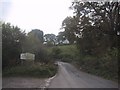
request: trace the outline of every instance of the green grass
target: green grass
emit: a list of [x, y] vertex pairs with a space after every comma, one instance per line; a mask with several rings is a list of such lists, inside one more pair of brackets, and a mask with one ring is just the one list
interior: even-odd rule
[[60, 47], [61, 52], [60, 56], [62, 59], [62, 61], [67, 62], [71, 62], [69, 63], [73, 62], [75, 62], [73, 61], [77, 59], [79, 55], [76, 45], [65, 45], [63, 46], [58, 46], [59, 49]]
[[76, 45], [64, 45], [60, 46], [56, 46], [48, 48], [48, 52], [51, 54], [52, 54], [52, 50], [55, 48], [61, 49], [59, 50], [61, 51], [59, 55], [57, 55], [62, 61], [67, 62], [71, 62], [76, 59], [79, 55], [77, 54], [79, 54], [77, 49]]
[[47, 48], [48, 52], [51, 52], [52, 50], [52, 48], [57, 47], [63, 51], [61, 52], [65, 52], [68, 53], [68, 52], [73, 54], [71, 50], [76, 51], [77, 49], [76, 45], [64, 45], [60, 46], [55, 46]]
[[62, 52], [62, 54], [67, 54], [75, 56], [75, 55], [77, 52], [77, 50], [76, 45], [66, 45], [62, 46], [58, 46], [58, 48], [60, 48]]
[[9, 68], [7, 68], [3, 70], [3, 77], [16, 76], [31, 77], [46, 78], [54, 76], [57, 72], [57, 66], [56, 66], [52, 64], [43, 65], [34, 64], [32, 65], [31, 65], [27, 66], [29, 65], [25, 66], [18, 66], [7, 69]]

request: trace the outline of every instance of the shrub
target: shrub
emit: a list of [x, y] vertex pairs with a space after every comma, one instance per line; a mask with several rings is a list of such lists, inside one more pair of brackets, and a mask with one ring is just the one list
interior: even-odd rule
[[60, 55], [61, 51], [58, 47], [53, 47], [52, 50], [51, 54], [54, 59], [60, 59]]
[[56, 66], [52, 64], [46, 65], [42, 65], [34, 64], [36, 65], [22, 66], [18, 66], [14, 67], [7, 69], [9, 68], [4, 69], [3, 73], [3, 77], [6, 76], [22, 76], [37, 77], [42, 78], [51, 77], [55, 75], [57, 71], [57, 66]]
[[107, 52], [102, 55], [101, 55], [97, 57], [95, 56], [85, 55], [80, 58], [78, 62], [79, 66], [83, 68], [81, 69], [87, 72], [90, 73], [100, 76], [101, 76], [108, 79], [117, 80], [118, 78], [118, 60], [117, 58], [118, 50], [115, 48], [111, 49], [108, 49]]

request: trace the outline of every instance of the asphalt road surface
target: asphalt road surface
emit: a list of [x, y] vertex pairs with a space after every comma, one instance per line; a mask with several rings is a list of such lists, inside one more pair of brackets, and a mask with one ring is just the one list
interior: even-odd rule
[[58, 61], [59, 69], [58, 74], [56, 76], [50, 83], [49, 87], [47, 88], [118, 88], [118, 84], [112, 81], [103, 79], [104, 78], [99, 77], [89, 74], [79, 71], [72, 65], [67, 63], [59, 62]]

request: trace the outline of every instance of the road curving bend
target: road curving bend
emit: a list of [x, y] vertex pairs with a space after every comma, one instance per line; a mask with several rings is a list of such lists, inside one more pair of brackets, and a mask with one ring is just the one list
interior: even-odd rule
[[108, 80], [102, 79], [104, 78], [99, 77], [86, 73], [82, 72], [78, 70], [72, 65], [68, 63], [60, 62], [58, 62], [59, 69], [58, 73], [55, 78], [51, 81], [49, 87], [47, 88], [118, 88], [118, 84], [115, 82]]

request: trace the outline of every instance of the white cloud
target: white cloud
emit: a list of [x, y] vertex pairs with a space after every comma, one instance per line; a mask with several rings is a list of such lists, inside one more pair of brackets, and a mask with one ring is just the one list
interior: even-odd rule
[[11, 22], [13, 25], [17, 25], [21, 28], [26, 30], [26, 32], [28, 32], [32, 29], [38, 28], [39, 29], [43, 30], [45, 34], [46, 33], [52, 33], [57, 34], [59, 31], [60, 26], [61, 28], [61, 24], [63, 20], [63, 18], [64, 20], [67, 16], [72, 15], [72, 11], [70, 11], [68, 7], [71, 5], [71, 0], [11, 0], [11, 8], [9, 13], [6, 19], [7, 22]]

